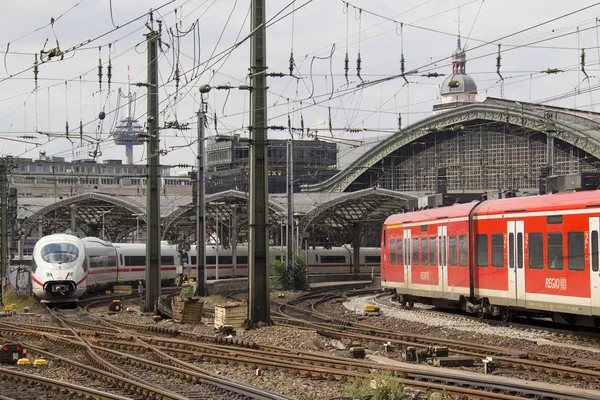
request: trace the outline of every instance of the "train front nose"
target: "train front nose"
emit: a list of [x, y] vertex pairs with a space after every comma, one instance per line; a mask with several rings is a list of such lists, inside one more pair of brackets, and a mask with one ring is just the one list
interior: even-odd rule
[[76, 283], [73, 281], [48, 281], [44, 284], [43, 289], [44, 293], [50, 297], [57, 297], [70, 296], [76, 291], [77, 287]]

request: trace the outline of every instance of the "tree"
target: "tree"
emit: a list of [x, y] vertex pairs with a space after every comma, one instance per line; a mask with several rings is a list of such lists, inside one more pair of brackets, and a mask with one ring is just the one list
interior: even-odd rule
[[[308, 288], [307, 275], [307, 258], [302, 255], [297, 255], [294, 260], [294, 289], [304, 290]], [[275, 275], [276, 275], [277, 281], [283, 288], [287, 288], [288, 275], [285, 255], [279, 260], [273, 261], [270, 266]]]

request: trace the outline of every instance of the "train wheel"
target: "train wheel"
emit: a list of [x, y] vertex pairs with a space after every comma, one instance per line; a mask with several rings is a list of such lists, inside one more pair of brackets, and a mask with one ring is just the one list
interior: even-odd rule
[[507, 308], [503, 307], [500, 311], [500, 318], [502, 322], [511, 322], [513, 319], [513, 315], [511, 311]]
[[407, 307], [409, 308], [413, 308], [414, 306], [414, 301], [407, 301]]
[[486, 319], [487, 317], [487, 308], [485, 307], [480, 307], [477, 311], [476, 313], [479, 318], [482, 319]]

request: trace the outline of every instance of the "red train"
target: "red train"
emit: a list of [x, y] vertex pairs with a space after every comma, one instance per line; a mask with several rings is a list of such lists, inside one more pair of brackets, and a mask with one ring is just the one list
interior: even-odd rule
[[506, 320], [521, 314], [549, 314], [558, 322], [600, 327], [600, 282], [598, 237], [600, 226], [600, 190], [579, 192], [483, 201], [393, 215], [387, 218], [382, 229], [382, 286], [395, 292], [397, 300], [404, 305], [412, 306], [416, 302], [441, 306], [458, 307], [481, 316], [494, 315]]

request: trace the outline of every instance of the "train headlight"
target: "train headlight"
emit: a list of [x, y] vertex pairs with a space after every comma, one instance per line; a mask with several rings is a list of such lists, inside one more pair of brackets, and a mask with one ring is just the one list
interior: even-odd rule
[[52, 273], [48, 272], [46, 274], [47, 279], [48, 278], [54, 279], [53, 278], [53, 277]]
[[66, 276], [65, 280], [66, 279], [67, 280], [71, 278], [73, 274], [72, 272], [69, 272]]

